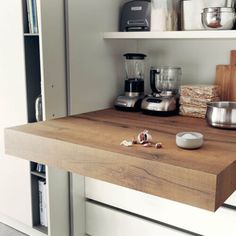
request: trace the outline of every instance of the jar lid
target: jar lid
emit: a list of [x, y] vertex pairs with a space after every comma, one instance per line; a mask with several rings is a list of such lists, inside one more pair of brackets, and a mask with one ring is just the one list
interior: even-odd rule
[[129, 53], [125, 54], [122, 56], [126, 57], [127, 60], [141, 60], [145, 59], [146, 55], [145, 54], [137, 53]]
[[230, 7], [211, 7], [209, 8], [204, 8], [203, 11], [205, 13], [222, 12], [224, 12], [235, 13], [235, 9]]

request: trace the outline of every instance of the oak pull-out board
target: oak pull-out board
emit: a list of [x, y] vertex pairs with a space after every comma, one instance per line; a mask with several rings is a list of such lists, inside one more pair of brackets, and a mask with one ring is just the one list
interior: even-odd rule
[[[214, 211], [222, 205], [225, 201], [236, 189], [236, 131], [214, 129], [207, 126], [205, 120], [175, 116], [176, 117], [161, 117], [147, 116], [140, 113], [127, 113], [108, 109], [100, 111], [33, 124], [10, 128], [5, 130], [5, 141], [6, 153], [25, 159], [60, 168], [72, 172], [154, 195], [209, 210]], [[203, 133], [205, 138], [204, 146], [197, 150], [184, 150], [177, 147], [175, 143], [175, 135], [182, 131], [197, 131]], [[148, 129], [153, 137], [153, 142], [163, 142], [163, 148], [158, 150], [154, 148], [145, 148], [141, 145], [135, 145], [129, 148], [119, 145], [123, 139], [131, 139], [144, 129]]]

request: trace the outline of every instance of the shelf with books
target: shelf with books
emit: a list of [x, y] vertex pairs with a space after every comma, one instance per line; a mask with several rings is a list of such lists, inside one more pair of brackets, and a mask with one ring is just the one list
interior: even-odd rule
[[[65, 26], [63, 21], [57, 21], [64, 18], [64, 0], [52, 0], [48, 1], [36, 0], [21, 0], [22, 4], [23, 33], [24, 45], [24, 52], [26, 83], [28, 121], [28, 124], [46, 119], [57, 118], [66, 115], [66, 103], [63, 96], [57, 100], [58, 94], [66, 94], [65, 83], [65, 66], [64, 68], [65, 56], [64, 51], [65, 43], [64, 28]], [[69, 229], [68, 222], [64, 219], [66, 218], [65, 209], [69, 212], [68, 205], [68, 177], [67, 173], [44, 166], [44, 170], [37, 170], [38, 163], [30, 162], [29, 172], [31, 187], [31, 207], [33, 223], [32, 227], [37, 230], [49, 235], [54, 231], [61, 232], [58, 236], [68, 235]], [[39, 182], [41, 181], [45, 183], [45, 188], [47, 201], [50, 206], [47, 210], [47, 216], [48, 220], [51, 224], [48, 228], [42, 225], [40, 214], [40, 199]], [[53, 184], [59, 178], [62, 180], [59, 188]], [[53, 31], [51, 29], [51, 22], [55, 27]], [[57, 195], [62, 196], [59, 202]], [[51, 48], [51, 42], [54, 42], [54, 46]], [[56, 105], [60, 103], [60, 106]], [[42, 113], [44, 116], [42, 119]]]
[[46, 174], [45, 165], [39, 164], [35, 162], [31, 162], [30, 164], [31, 174], [32, 203], [33, 215], [33, 227], [38, 230], [46, 234], [47, 234], [47, 229], [48, 223], [47, 216], [47, 191]]
[[40, 178], [46, 179], [46, 175], [47, 174], [43, 173], [36, 171], [31, 171], [31, 174]]
[[32, 210], [33, 216], [32, 214], [33, 220], [33, 228], [34, 228], [46, 234], [47, 234], [48, 223], [47, 218], [47, 188], [46, 179], [42, 178], [37, 175], [32, 174], [31, 176], [32, 192], [32, 204], [33, 212]]

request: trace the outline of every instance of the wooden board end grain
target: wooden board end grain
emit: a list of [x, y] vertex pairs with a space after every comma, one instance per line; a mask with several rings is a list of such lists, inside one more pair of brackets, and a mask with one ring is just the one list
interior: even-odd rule
[[[75, 173], [151, 194], [197, 207], [214, 211], [236, 190], [236, 159], [235, 155], [236, 147], [236, 132], [214, 129], [207, 126], [205, 120], [183, 117], [158, 117], [146, 116], [140, 113], [126, 113], [109, 109], [76, 116], [11, 128], [5, 130], [5, 141], [6, 153], [25, 159], [60, 168]], [[175, 135], [182, 131], [198, 131], [203, 133], [205, 137], [205, 144], [200, 150], [184, 150], [177, 147], [175, 143]], [[154, 141], [163, 142], [164, 148], [159, 150], [152, 148], [145, 148], [139, 145], [128, 148], [119, 145], [123, 139], [130, 139], [144, 129], [148, 129], [153, 136]]]

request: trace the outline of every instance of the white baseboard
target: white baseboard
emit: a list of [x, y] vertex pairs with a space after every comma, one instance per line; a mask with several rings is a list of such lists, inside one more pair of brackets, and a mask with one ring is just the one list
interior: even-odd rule
[[37, 230], [34, 229], [26, 225], [22, 224], [22, 223], [8, 217], [0, 213], [0, 222], [9, 226], [17, 230], [30, 236], [44, 236], [46, 235], [42, 233]]

